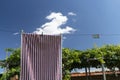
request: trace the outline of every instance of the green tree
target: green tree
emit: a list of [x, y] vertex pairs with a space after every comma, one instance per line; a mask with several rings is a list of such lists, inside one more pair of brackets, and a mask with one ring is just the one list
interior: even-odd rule
[[0, 79], [1, 80], [6, 80], [4, 79], [10, 80], [8, 79], [16, 74], [19, 75], [20, 69], [20, 48], [14, 49], [9, 48], [7, 49], [6, 50], [8, 54], [8, 51], [11, 55], [4, 60], [5, 64], [6, 65], [2, 65], [1, 64], [2, 68], [6, 68], [6, 71], [5, 71]]
[[107, 68], [111, 69], [112, 70], [116, 67], [120, 69], [120, 62], [119, 64], [120, 60], [120, 46], [118, 45], [106, 45], [102, 47], [101, 46], [101, 51], [102, 51], [107, 54], [104, 55], [104, 59], [106, 63], [105, 63]]
[[[63, 80], [70, 80], [71, 69], [72, 70], [76, 68], [94, 67], [97, 67], [95, 68], [101, 67], [102, 62], [103, 63], [105, 63], [105, 67], [109, 68], [109, 69], [113, 70], [117, 67], [120, 71], [120, 46], [118, 45], [105, 45], [101, 47], [97, 47], [90, 49], [84, 50], [82, 51], [73, 49], [65, 48], [62, 49], [62, 70]], [[0, 61], [1, 67], [4, 68], [8, 67], [7, 68], [7, 72], [5, 72], [0, 80], [4, 80], [5, 78], [9, 79], [8, 78], [16, 74], [18, 74], [19, 76], [20, 70], [20, 48], [15, 49], [11, 49], [9, 48], [5, 50], [7, 51], [7, 52], [12, 54], [9, 57], [4, 60]], [[1, 64], [1, 63], [5, 63], [3, 64]]]
[[[79, 57], [80, 51], [79, 50], [75, 50], [67, 48], [63, 48], [62, 53], [62, 68], [63, 76], [63, 80], [70, 80], [70, 73], [72, 69], [77, 68], [77, 64], [78, 66], [80, 64], [80, 60]], [[73, 66], [73, 64], [74, 64], [74, 65]]]

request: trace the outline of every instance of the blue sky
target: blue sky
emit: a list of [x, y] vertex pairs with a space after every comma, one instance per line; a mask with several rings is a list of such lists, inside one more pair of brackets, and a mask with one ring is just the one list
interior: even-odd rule
[[[71, 48], [76, 49], [82, 50], [86, 49], [91, 48], [96, 44], [96, 45], [101, 46], [105, 44], [120, 44], [120, 0], [0, 0], [0, 59], [4, 59], [5, 57], [5, 48], [16, 48], [20, 47], [21, 42], [20, 38], [21, 30], [24, 30], [24, 32], [29, 33], [36, 31], [36, 28], [39, 28], [47, 23], [51, 22], [53, 19], [52, 20], [48, 19], [45, 18], [53, 13], [60, 13], [61, 16], [66, 18], [68, 19], [62, 22], [64, 23], [59, 24], [60, 29], [66, 29], [67, 26], [77, 31], [70, 31], [70, 34], [64, 35], [67, 38], [63, 40], [63, 47]], [[100, 34], [100, 38], [98, 39], [94, 39], [92, 38], [92, 34]]]

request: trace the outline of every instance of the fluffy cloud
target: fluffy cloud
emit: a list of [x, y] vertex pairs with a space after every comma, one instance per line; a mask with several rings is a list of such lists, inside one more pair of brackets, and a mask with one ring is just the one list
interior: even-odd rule
[[68, 15], [72, 16], [76, 16], [77, 15], [73, 12], [68, 12]]
[[14, 33], [12, 34], [14, 35], [18, 35], [20, 33], [18, 32]]
[[43, 34], [41, 33], [46, 34], [52, 35], [61, 34], [68, 34], [75, 31], [75, 29], [71, 28], [73, 27], [67, 26], [64, 28], [61, 27], [65, 24], [66, 24], [66, 23], [68, 20], [67, 16], [63, 16], [63, 14], [59, 12], [58, 13], [54, 12], [51, 13], [51, 14], [46, 17], [46, 19], [50, 21], [51, 22], [47, 22], [41, 26], [42, 27], [35, 29], [37, 30], [33, 32], [37, 34]]

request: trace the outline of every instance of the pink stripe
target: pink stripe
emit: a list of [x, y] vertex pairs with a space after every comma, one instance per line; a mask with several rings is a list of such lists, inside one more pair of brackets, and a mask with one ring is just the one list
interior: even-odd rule
[[23, 34], [22, 37], [22, 43], [21, 60], [21, 73], [20, 80], [61, 80], [62, 78], [61, 73], [62, 75], [61, 70], [61, 60], [62, 62], [61, 57], [62, 57], [61, 54], [61, 36], [59, 36], [53, 35], [55, 36], [49, 35], [45, 35], [29, 34]]

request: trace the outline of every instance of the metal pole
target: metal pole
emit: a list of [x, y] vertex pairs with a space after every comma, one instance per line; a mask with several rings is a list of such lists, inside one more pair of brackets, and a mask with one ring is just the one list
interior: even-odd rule
[[89, 80], [90, 80], [91, 75], [90, 68], [90, 63], [89, 65], [89, 69], [88, 67], [89, 71]]
[[88, 77], [87, 65], [85, 68], [86, 76], [86, 80], [89, 80]]
[[104, 67], [104, 63], [100, 64], [102, 65], [102, 69], [103, 75], [103, 80], [106, 80], [106, 76]]

